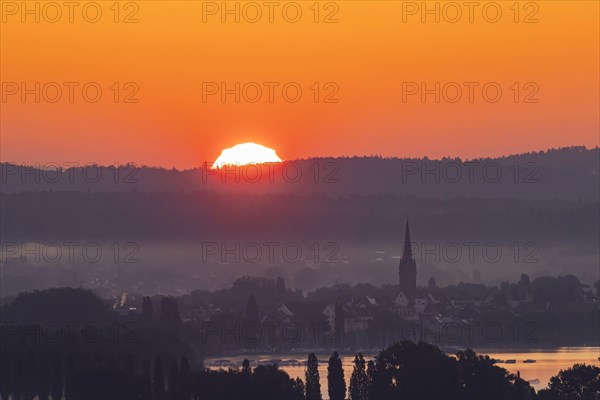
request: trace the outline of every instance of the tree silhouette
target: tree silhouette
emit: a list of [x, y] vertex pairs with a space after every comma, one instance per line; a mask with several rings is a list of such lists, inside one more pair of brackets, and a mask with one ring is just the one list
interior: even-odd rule
[[13, 389], [13, 397], [16, 399], [21, 399], [24, 392], [25, 379], [24, 378], [24, 365], [23, 358], [21, 352], [17, 352], [14, 363], [14, 369], [12, 374], [14, 384]]
[[[301, 391], [301, 387], [296, 380], [291, 379], [287, 373], [281, 370], [275, 365], [260, 365], [256, 367], [251, 375], [250, 390], [246, 393], [238, 393], [235, 398], [241, 398], [261, 400], [278, 400], [282, 399], [297, 400], [303, 399], [303, 395]], [[242, 374], [229, 371], [229, 377], [233, 378], [234, 384], [242, 377]]]
[[306, 393], [306, 400], [322, 400], [320, 381], [319, 373], [318, 368], [318, 362], [317, 358], [314, 353], [310, 353], [308, 357], [307, 368], [305, 375], [306, 379], [305, 389]]
[[50, 394], [53, 400], [56, 399], [61, 399], [63, 395], [63, 385], [64, 387], [63, 378], [63, 369], [62, 360], [58, 354], [54, 356], [51, 373], [51, 389]]
[[157, 355], [155, 362], [153, 376], [153, 392], [156, 398], [160, 399], [164, 396], [165, 390], [165, 379], [163, 366], [162, 359]]
[[293, 390], [298, 394], [300, 399], [305, 399], [305, 387], [304, 382], [299, 378], [297, 378], [292, 380], [292, 382]]
[[462, 398], [467, 399], [529, 399], [532, 395], [532, 389], [529, 384], [502, 368], [495, 365], [492, 359], [488, 356], [477, 355], [474, 351], [467, 349], [466, 351], [457, 353], [457, 359], [462, 379]]
[[375, 393], [377, 397], [371, 396], [371, 398], [420, 398], [443, 399], [455, 399], [460, 397], [460, 380], [459, 371], [456, 361], [442, 352], [438, 347], [422, 342], [417, 344], [407, 341], [395, 344], [380, 352], [376, 359], [373, 385], [376, 389]]
[[179, 399], [180, 397], [179, 388], [180, 390], [179, 383], [179, 372], [177, 362], [174, 361], [170, 364], [167, 379], [168, 391], [170, 399]]
[[550, 398], [560, 400], [593, 400], [597, 399], [600, 392], [600, 368], [592, 365], [580, 364], [576, 364], [566, 370], [560, 370], [558, 374], [550, 378], [548, 391], [540, 392], [540, 398]]
[[350, 400], [368, 400], [368, 378], [365, 367], [365, 361], [362, 353], [358, 353], [355, 357], [354, 362], [353, 372], [351, 377], [349, 389], [350, 395]]
[[284, 294], [286, 289], [285, 282], [285, 280], [281, 277], [277, 277], [276, 280], [276, 287], [279, 294]]
[[140, 382], [138, 377], [130, 375], [125, 372], [118, 369], [112, 369], [103, 365], [94, 365], [83, 368], [77, 371], [74, 381], [74, 385], [70, 395], [64, 396], [68, 399], [112, 399], [134, 399], [139, 397]]
[[437, 285], [436, 280], [433, 276], [431, 276], [428, 281], [428, 288], [430, 291], [435, 290], [437, 289]]
[[183, 356], [180, 361], [179, 376], [179, 392], [182, 398], [189, 399], [191, 394], [191, 371], [189, 361], [187, 357]]
[[146, 322], [151, 322], [153, 319], [153, 306], [151, 297], [148, 296], [144, 296], [142, 300], [142, 319]]
[[133, 356], [130, 352], [125, 355], [125, 358], [124, 371], [129, 374], [134, 375], [135, 373], [135, 361]]
[[251, 372], [250, 363], [248, 359], [244, 359], [242, 363], [242, 373], [245, 374], [250, 374]]
[[249, 295], [246, 309], [246, 313], [245, 318], [247, 322], [258, 322], [259, 320], [259, 311], [256, 299], [253, 295]]
[[328, 366], [328, 373], [327, 377], [328, 381], [328, 392], [330, 400], [344, 400], [346, 392], [346, 385], [344, 377], [344, 373], [341, 360], [338, 353], [335, 351], [329, 359]]
[[9, 352], [4, 348], [0, 348], [0, 396], [4, 399], [8, 399], [8, 396], [13, 392], [12, 380], [11, 371], [12, 373], [11, 357]]
[[163, 297], [161, 300], [161, 321], [167, 326], [171, 328], [175, 331], [178, 331], [181, 326], [182, 322], [180, 315], [177, 301], [173, 298], [169, 297]]
[[388, 389], [388, 384], [383, 374], [383, 366], [381, 362], [376, 363], [370, 359], [367, 364], [368, 392], [368, 399], [380, 399], [385, 398], [386, 392]]
[[150, 368], [150, 363], [148, 359], [144, 359], [143, 364], [143, 369], [141, 383], [141, 396], [142, 400], [151, 400], [152, 386], [152, 382]]
[[530, 278], [527, 274], [523, 273], [520, 277], [519, 284], [523, 285], [526, 289], [529, 289], [530, 283]]
[[40, 360], [39, 366], [38, 395], [40, 400], [48, 400], [50, 393], [50, 372], [47, 360], [44, 358]]
[[336, 302], [335, 305], [334, 331], [334, 339], [338, 343], [344, 343], [345, 327], [345, 313], [344, 309], [340, 303]]
[[34, 397], [38, 392], [38, 386], [39, 378], [37, 369], [37, 365], [36, 361], [35, 354], [32, 349], [29, 349], [26, 356], [25, 367], [25, 377], [23, 389], [23, 395], [26, 399], [30, 399]]
[[72, 394], [74, 393], [75, 379], [76, 368], [75, 363], [75, 359], [73, 354], [68, 354], [66, 361], [65, 382], [64, 393], [66, 399], [72, 398]]
[[259, 310], [258, 305], [256, 299], [253, 295], [249, 295], [246, 308], [246, 313], [244, 317], [244, 323], [246, 325], [242, 331], [244, 334], [243, 341], [244, 339], [244, 346], [248, 348], [252, 348], [257, 346], [259, 339], [259, 329], [258, 325], [259, 321]]
[[113, 370], [117, 369], [117, 364], [116, 357], [114, 353], [110, 353], [108, 356], [108, 360], [107, 364], [108, 368]]

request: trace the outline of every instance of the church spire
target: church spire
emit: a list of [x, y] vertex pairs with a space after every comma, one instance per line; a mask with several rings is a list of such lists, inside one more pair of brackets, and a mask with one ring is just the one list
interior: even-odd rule
[[404, 246], [402, 257], [399, 264], [399, 288], [410, 302], [414, 301], [416, 293], [416, 276], [417, 278], [416, 263], [413, 254], [408, 217], [407, 215]]
[[405, 237], [403, 254], [402, 258], [404, 259], [408, 259], [409, 260], [413, 258], [412, 247], [410, 235], [410, 230], [409, 226], [408, 215], [407, 218], [405, 230]]

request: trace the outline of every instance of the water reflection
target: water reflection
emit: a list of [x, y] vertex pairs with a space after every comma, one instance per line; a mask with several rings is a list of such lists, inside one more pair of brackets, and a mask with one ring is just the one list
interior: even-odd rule
[[[519, 372], [522, 378], [529, 381], [536, 390], [545, 388], [551, 376], [557, 374], [559, 370], [571, 367], [574, 363], [584, 363], [600, 366], [600, 347], [568, 347], [568, 348], [516, 350], [512, 349], [475, 349], [477, 353], [486, 354], [499, 361], [497, 365], [504, 368], [513, 373]], [[244, 356], [236, 356], [225, 358], [209, 358], [205, 360], [205, 365], [210, 368], [217, 368], [240, 367], [243, 359], [248, 358], [253, 366], [260, 364], [271, 364], [276, 363], [292, 377], [299, 377], [304, 380], [307, 354], [303, 353], [296, 354], [271, 354], [263, 355], [251, 354]], [[330, 353], [318, 353], [320, 378], [323, 397], [327, 399], [327, 364]], [[347, 386], [349, 383], [353, 368], [354, 354], [341, 355]], [[366, 361], [373, 359], [376, 353], [364, 354]], [[449, 354], [458, 350], [447, 350]]]

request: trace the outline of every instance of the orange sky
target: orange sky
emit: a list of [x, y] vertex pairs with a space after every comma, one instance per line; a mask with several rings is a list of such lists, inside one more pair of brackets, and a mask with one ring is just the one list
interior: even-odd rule
[[[550, 1], [528, 2], [476, 2], [470, 23], [469, 8], [458, 0], [462, 16], [452, 23], [457, 11], [444, 2], [427, 2], [429, 8], [440, 8], [440, 22], [435, 22], [435, 15], [422, 15], [422, 2], [370, 1], [312, 2], [273, 2], [273, 22], [269, 22], [269, 2], [227, 2], [227, 7], [240, 7], [240, 22], [235, 22], [235, 15], [221, 15], [223, 2], [186, 1], [119, 1], [119, 16], [115, 16], [115, 1], [77, 2], [70, 23], [68, 6], [61, 6], [62, 16], [53, 24], [57, 10], [35, 1], [26, 2], [32, 10], [38, 3], [40, 23], [35, 21], [36, 14], [23, 14], [22, 1], [2, 1], [1, 54], [0, 67], [2, 83], [1, 161], [34, 163], [95, 162], [107, 164], [130, 162], [187, 169], [215, 159], [223, 148], [249, 140], [274, 148], [283, 159], [317, 156], [367, 155], [402, 156], [491, 156], [573, 145], [599, 146], [599, 1]], [[230, 88], [256, 81], [263, 95], [253, 104], [254, 86], [236, 104], [233, 93], [223, 103], [219, 93], [203, 97], [203, 82], [225, 83]], [[402, 82], [424, 83], [432, 89], [437, 81], [448, 90], [437, 104], [432, 93], [422, 101], [420, 93], [403, 98], [403, 89], [414, 87]], [[81, 87], [93, 81], [102, 89], [102, 98], [95, 104], [84, 99]], [[296, 103], [285, 101], [281, 87], [291, 82], [302, 89], [302, 98]], [[482, 86], [491, 82], [502, 90], [502, 98], [496, 103], [483, 99]], [[40, 103], [35, 103], [35, 93], [21, 97], [21, 82], [32, 90], [40, 82]], [[137, 86], [136, 104], [122, 101]], [[336, 104], [322, 101], [337, 87]], [[67, 82], [78, 82], [70, 103]], [[478, 82], [470, 103], [467, 82]], [[62, 94], [54, 104], [55, 88], [51, 81], [62, 87]], [[462, 87], [462, 97], [452, 104], [456, 86]], [[273, 101], [269, 101], [269, 82], [276, 82]], [[119, 82], [119, 102], [114, 102], [114, 82]], [[102, 13], [97, 23], [92, 23], [97, 4]], [[298, 22], [292, 23], [297, 7], [303, 12]], [[263, 16], [252, 24], [257, 5]], [[492, 23], [497, 7], [502, 11], [498, 22]], [[516, 81], [520, 87], [518, 102], [514, 101]], [[139, 22], [122, 22], [130, 14]], [[319, 87], [318, 102], [314, 101], [316, 81]], [[328, 14], [338, 22], [323, 23]], [[538, 103], [523, 102], [529, 97]]]

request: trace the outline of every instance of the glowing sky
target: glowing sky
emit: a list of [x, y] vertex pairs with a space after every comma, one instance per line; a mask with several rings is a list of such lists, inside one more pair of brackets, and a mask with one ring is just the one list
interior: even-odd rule
[[[112, 1], [100, 1], [101, 17], [94, 23], [96, 9], [83, 1], [72, 13], [64, 6], [58, 19], [55, 9], [40, 9], [40, 23], [20, 9], [22, 2], [2, 1], [0, 72], [2, 81], [1, 140], [1, 160], [34, 163], [61, 162], [133, 163], [188, 168], [216, 159], [223, 149], [244, 142], [257, 142], [274, 149], [281, 158], [380, 154], [386, 156], [491, 156], [572, 145], [598, 146], [599, 123], [599, 3], [595, 1], [556, 1], [520, 2], [516, 8], [513, 1], [481, 2], [473, 11], [460, 4], [461, 17], [444, 3], [428, 2], [430, 8], [439, 7], [439, 21], [419, 8], [422, 2], [380, 1], [299, 2], [276, 2], [272, 10], [257, 1], [261, 17], [249, 2], [227, 2], [230, 8], [240, 7], [240, 22], [235, 22], [236, 14], [222, 14], [221, 2], [183, 1], [157, 1], [119, 2], [118, 15]], [[32, 93], [21, 98], [22, 81], [32, 90], [39, 81], [39, 104]], [[439, 104], [433, 93], [422, 98], [422, 89], [434, 89], [439, 81]], [[239, 82], [239, 103], [231, 92], [222, 98], [223, 90], [233, 90]], [[503, 90], [499, 101], [493, 102], [496, 88]], [[102, 97], [94, 103], [97, 86], [102, 90]], [[294, 21], [298, 4], [302, 13], [298, 23]], [[501, 17], [494, 23], [496, 9], [499, 4]], [[63, 94], [56, 100], [59, 85]], [[296, 102], [299, 87], [303, 96]], [[461, 89], [462, 97], [453, 103]]]
[[242, 143], [234, 146], [230, 148], [224, 149], [211, 167], [213, 169], [221, 168], [224, 165], [229, 165], [238, 166], [251, 164], [270, 163], [282, 162], [281, 158], [277, 156], [276, 151], [265, 147], [259, 144], [251, 143]]

